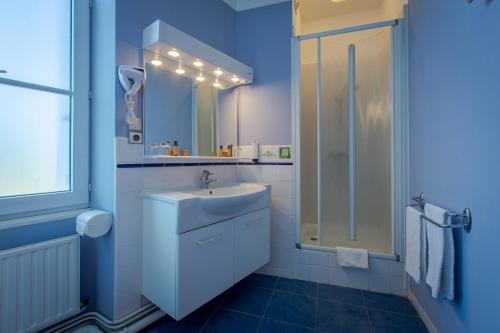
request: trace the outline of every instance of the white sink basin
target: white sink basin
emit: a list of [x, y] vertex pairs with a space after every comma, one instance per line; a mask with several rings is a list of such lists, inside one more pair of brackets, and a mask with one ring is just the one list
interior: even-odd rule
[[177, 233], [182, 233], [249, 212], [265, 208], [270, 206], [270, 200], [271, 186], [266, 184], [248, 183], [239, 183], [226, 186], [215, 187], [208, 189], [189, 189], [167, 192], [151, 192], [147, 191], [143, 192], [143, 197], [155, 200], [164, 201], [171, 203], [175, 212], [173, 215], [175, 217], [173, 223], [177, 223]]
[[258, 184], [242, 183], [237, 185], [210, 189], [199, 190], [188, 192], [193, 195], [201, 198], [201, 207], [208, 213], [214, 215], [228, 215], [237, 213], [243, 211], [265, 194], [266, 190], [266, 186]]

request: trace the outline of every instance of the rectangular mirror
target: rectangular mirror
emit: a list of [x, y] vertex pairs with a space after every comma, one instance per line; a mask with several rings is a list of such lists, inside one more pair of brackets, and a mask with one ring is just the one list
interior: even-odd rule
[[[219, 146], [237, 146], [237, 88], [221, 89], [207, 77], [203, 80], [194, 79], [184, 73], [191, 69], [178, 62], [144, 49], [144, 66], [146, 70], [146, 79], [144, 89], [144, 144], [146, 156], [168, 155], [189, 156], [219, 156]], [[176, 142], [179, 148], [173, 147]], [[225, 158], [230, 156], [227, 152]]]

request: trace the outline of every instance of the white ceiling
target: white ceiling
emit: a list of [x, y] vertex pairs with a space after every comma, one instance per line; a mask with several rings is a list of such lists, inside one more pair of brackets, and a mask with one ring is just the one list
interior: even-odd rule
[[335, 3], [330, 0], [299, 0], [299, 8], [302, 21], [311, 21], [319, 19], [331, 17], [336, 15], [340, 15], [352, 13], [366, 10], [377, 9], [381, 7], [383, 0], [346, 0], [342, 2]]
[[289, 1], [291, 0], [223, 0], [223, 1], [237, 11], [241, 11], [254, 8], [270, 5]]

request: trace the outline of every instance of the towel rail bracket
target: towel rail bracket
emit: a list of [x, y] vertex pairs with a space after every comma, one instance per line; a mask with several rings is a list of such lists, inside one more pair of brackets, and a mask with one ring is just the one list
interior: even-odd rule
[[[431, 219], [423, 214], [421, 216], [421, 220], [425, 220], [441, 228], [450, 229], [459, 228], [463, 228], [466, 233], [470, 233], [472, 226], [472, 216], [470, 208], [465, 208], [461, 214], [454, 213], [450, 212], [445, 212], [446, 216], [452, 219], [461, 219], [461, 223], [457, 224], [442, 224], [435, 221]], [[423, 210], [425, 206], [425, 197], [423, 193], [420, 193], [419, 196], [414, 197], [411, 199], [417, 203], [415, 204], [410, 204], [410, 206], [417, 206]]]

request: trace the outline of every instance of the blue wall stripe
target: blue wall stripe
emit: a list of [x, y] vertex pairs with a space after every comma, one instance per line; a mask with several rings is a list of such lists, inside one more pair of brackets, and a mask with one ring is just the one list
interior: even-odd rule
[[214, 162], [203, 162], [201, 163], [152, 163], [138, 164], [134, 163], [130, 164], [117, 164], [116, 168], [139, 168], [162, 167], [179, 167], [200, 166], [209, 166], [238, 165], [293, 165], [293, 162], [259, 162], [255, 163], [251, 162], [220, 162], [222, 163]]

